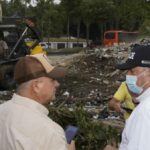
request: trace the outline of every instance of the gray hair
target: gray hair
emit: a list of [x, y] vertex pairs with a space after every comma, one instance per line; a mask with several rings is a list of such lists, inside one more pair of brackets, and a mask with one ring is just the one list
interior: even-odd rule
[[28, 81], [21, 84], [17, 87], [16, 92], [17, 93], [23, 92], [24, 90], [28, 89], [32, 82], [32, 80], [30, 81]]

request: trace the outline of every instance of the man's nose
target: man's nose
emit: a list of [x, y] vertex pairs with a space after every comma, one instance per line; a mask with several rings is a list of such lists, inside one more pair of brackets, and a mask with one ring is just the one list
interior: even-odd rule
[[129, 69], [126, 74], [128, 75], [132, 75], [132, 73]]

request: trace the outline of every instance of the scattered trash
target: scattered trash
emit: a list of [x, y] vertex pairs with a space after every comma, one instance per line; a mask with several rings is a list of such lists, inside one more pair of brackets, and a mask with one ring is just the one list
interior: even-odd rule
[[[102, 47], [85, 51], [86, 53], [75, 54], [70, 56], [68, 55], [66, 56], [67, 62], [64, 63], [65, 59], [61, 56], [63, 59], [61, 62], [58, 55], [56, 61], [55, 65], [60, 61], [61, 64], [66, 64], [68, 68], [68, 75], [61, 84], [61, 87], [57, 95], [57, 100], [50, 103], [50, 105], [53, 105], [57, 107], [64, 107], [69, 108], [70, 111], [73, 111], [74, 106], [77, 101], [82, 101], [85, 110], [92, 115], [93, 119], [121, 119], [120, 115], [113, 112], [108, 109], [108, 102], [112, 97], [115, 92], [121, 83], [125, 78], [126, 71], [115, 70], [115, 66], [117, 63], [121, 63], [127, 59], [128, 55], [128, 51], [130, 51], [132, 47], [139, 43], [144, 44], [150, 43], [150, 40], [143, 39], [138, 42], [131, 45], [132, 46], [126, 45], [115, 46], [107, 47]], [[13, 91], [0, 91], [0, 104], [11, 98]], [[53, 56], [49, 56], [50, 59]], [[51, 59], [55, 61], [55, 58]]]

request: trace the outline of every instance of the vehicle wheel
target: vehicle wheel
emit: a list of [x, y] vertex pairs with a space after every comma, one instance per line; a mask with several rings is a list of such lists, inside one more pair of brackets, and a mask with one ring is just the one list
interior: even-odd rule
[[16, 84], [13, 77], [14, 71], [14, 66], [10, 65], [3, 65], [5, 66], [1, 66], [0, 71], [0, 88], [4, 90], [9, 90], [15, 88]]

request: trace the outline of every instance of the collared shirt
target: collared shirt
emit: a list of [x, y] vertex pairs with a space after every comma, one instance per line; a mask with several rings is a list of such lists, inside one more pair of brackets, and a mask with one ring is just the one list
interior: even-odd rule
[[121, 142], [119, 150], [149, 150], [150, 148], [150, 88], [148, 88], [144, 93], [137, 98], [140, 103], [134, 110], [127, 121], [122, 135], [122, 142]]
[[53, 121], [47, 116], [48, 114], [48, 110], [42, 105], [35, 101], [31, 99], [14, 94], [13, 98], [9, 101], [5, 103], [0, 105], [0, 150], [67, 150], [67, 145], [65, 135], [63, 130], [58, 124]]

